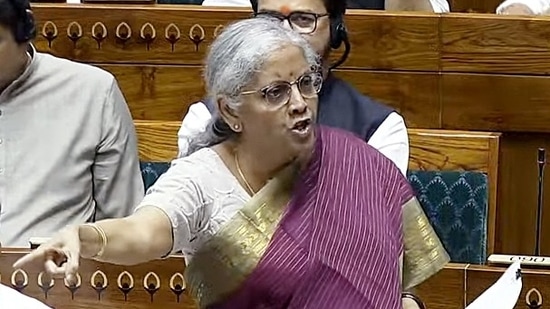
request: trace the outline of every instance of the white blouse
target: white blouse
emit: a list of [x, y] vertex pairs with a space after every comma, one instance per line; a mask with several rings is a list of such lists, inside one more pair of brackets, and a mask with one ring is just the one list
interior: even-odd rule
[[153, 186], [149, 188], [144, 199], [136, 209], [146, 206], [154, 206], [164, 211], [170, 219], [172, 226], [174, 239], [172, 253], [182, 251], [188, 264], [194, 253], [250, 200], [251, 198], [215, 151], [209, 148], [204, 148], [186, 157], [174, 160], [169, 170], [161, 176]]

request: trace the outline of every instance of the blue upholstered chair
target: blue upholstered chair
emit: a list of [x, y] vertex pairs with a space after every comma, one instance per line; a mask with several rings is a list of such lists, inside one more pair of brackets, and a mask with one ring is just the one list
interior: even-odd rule
[[144, 162], [140, 162], [140, 167], [143, 180], [145, 189], [146, 190], [155, 183], [160, 176], [167, 171], [170, 166], [170, 162]]
[[494, 246], [494, 234], [496, 198], [496, 180], [498, 164], [499, 139], [500, 134], [492, 133], [457, 131], [412, 129], [409, 133], [411, 148], [408, 178], [427, 216], [450, 256], [452, 262], [479, 264], [485, 263]]
[[449, 254], [453, 262], [482, 264], [487, 260], [487, 221], [489, 202], [488, 178], [486, 174], [481, 172], [455, 171], [427, 171], [417, 170], [408, 172], [408, 178], [426, 214]]

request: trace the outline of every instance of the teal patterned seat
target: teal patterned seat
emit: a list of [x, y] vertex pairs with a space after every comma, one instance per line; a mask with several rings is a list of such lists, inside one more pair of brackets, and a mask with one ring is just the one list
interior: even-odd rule
[[487, 260], [487, 235], [488, 197], [489, 193], [488, 186], [488, 178], [485, 173], [469, 171], [423, 171], [417, 170], [408, 172], [408, 178], [427, 216], [450, 256], [452, 262], [482, 264]]
[[168, 170], [170, 166], [170, 162], [140, 162], [140, 167], [145, 189], [146, 190], [155, 183], [160, 176]]

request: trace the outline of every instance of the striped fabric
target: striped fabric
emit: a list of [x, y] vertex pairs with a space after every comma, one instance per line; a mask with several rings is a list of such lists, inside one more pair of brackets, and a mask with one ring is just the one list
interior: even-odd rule
[[295, 193], [266, 253], [259, 264], [240, 289], [225, 302], [212, 308], [328, 308], [333, 309], [376, 308], [389, 309], [402, 307], [399, 267], [399, 258], [402, 252], [402, 206], [414, 196], [408, 183], [393, 163], [361, 140], [346, 132], [333, 129], [320, 128], [318, 141], [314, 158], [298, 184]]

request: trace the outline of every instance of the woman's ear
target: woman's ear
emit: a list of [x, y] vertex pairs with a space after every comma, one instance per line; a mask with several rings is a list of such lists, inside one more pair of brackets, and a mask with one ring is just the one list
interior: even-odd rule
[[241, 121], [237, 112], [230, 107], [227, 102], [227, 99], [223, 97], [218, 97], [216, 101], [218, 109], [220, 116], [234, 132], [241, 132], [242, 128]]

